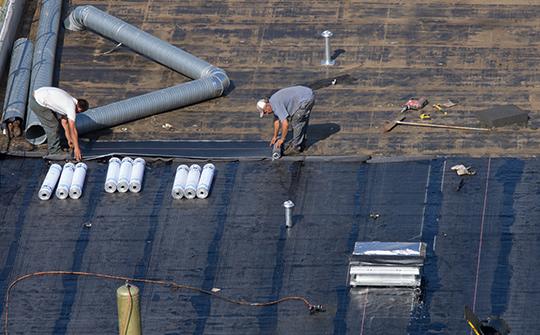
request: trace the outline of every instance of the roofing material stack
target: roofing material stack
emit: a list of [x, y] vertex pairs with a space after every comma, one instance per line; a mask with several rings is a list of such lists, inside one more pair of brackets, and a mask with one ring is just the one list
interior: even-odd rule
[[356, 242], [353, 253], [350, 260], [349, 273], [349, 282], [350, 286], [368, 286], [391, 287], [418, 287], [421, 283], [421, 269], [424, 263], [426, 252], [426, 245], [422, 242]]
[[193, 164], [189, 167], [184, 164], [181, 165], [177, 168], [171, 194], [174, 199], [180, 199], [184, 197], [188, 199], [192, 199], [196, 198], [205, 199], [209, 195], [215, 172], [215, 166], [208, 162], [203, 168], [201, 173], [201, 168], [198, 164]]

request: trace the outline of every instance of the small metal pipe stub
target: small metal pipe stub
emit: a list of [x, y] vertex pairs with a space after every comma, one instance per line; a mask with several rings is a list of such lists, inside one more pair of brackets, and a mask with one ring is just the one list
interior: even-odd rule
[[335, 64], [335, 60], [331, 59], [330, 50], [330, 43], [329, 39], [334, 35], [331, 31], [326, 30], [321, 33], [321, 36], [325, 38], [325, 57], [326, 58], [321, 61], [321, 65], [327, 66], [331, 66]]
[[294, 204], [291, 200], [290, 200], [283, 202], [283, 205], [285, 209], [285, 213], [286, 221], [285, 223], [287, 228], [291, 228], [293, 225], [293, 220], [292, 215], [293, 209], [295, 205]]

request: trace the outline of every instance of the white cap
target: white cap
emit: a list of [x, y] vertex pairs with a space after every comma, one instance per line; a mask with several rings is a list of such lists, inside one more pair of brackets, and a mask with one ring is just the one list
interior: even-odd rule
[[260, 114], [260, 118], [262, 118], [264, 115], [264, 109], [267, 103], [265, 99], [260, 99], [257, 103], [257, 110]]

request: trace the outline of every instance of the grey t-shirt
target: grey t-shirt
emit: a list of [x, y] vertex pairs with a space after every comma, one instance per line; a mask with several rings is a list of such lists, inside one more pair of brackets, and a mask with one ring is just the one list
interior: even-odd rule
[[294, 86], [281, 89], [272, 95], [269, 100], [274, 114], [280, 121], [285, 120], [288, 116], [292, 116], [295, 112], [301, 108], [305, 108], [309, 102], [313, 99], [313, 92], [310, 88], [302, 86]]

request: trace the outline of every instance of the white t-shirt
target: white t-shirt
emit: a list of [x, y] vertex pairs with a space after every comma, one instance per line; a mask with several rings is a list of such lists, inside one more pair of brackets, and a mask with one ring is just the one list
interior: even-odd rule
[[67, 116], [68, 119], [75, 121], [76, 117], [76, 106], [77, 100], [71, 96], [63, 90], [55, 87], [42, 87], [34, 91], [34, 97], [37, 103], [42, 106], [47, 108], [59, 114]]

